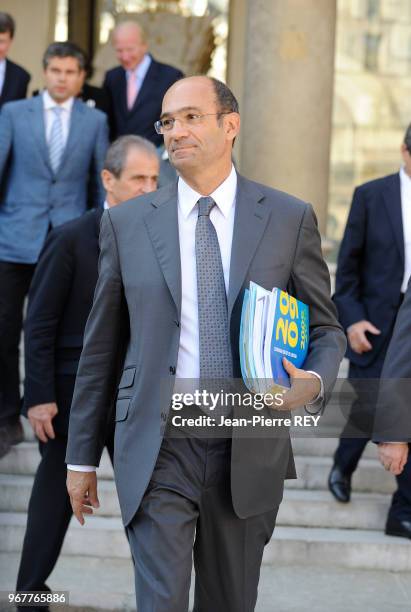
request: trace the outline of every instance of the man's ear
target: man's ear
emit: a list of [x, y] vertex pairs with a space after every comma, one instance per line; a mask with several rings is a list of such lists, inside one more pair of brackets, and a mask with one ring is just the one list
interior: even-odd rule
[[101, 172], [101, 178], [104, 188], [106, 192], [112, 192], [115, 179], [114, 175], [109, 171], [107, 169], [103, 169]]
[[410, 160], [410, 153], [405, 143], [402, 143], [400, 149], [403, 161], [409, 164]]
[[225, 122], [225, 126], [227, 137], [232, 140], [236, 138], [240, 130], [240, 114], [232, 112], [224, 116]]

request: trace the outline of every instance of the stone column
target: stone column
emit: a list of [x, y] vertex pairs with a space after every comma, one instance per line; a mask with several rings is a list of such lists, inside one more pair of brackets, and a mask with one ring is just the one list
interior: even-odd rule
[[[328, 194], [336, 14], [336, 0], [245, 0], [247, 4], [246, 20], [239, 10], [239, 27], [245, 24], [244, 78], [240, 100], [242, 104], [242, 128], [240, 169], [247, 177], [286, 191], [312, 203], [317, 213], [321, 231], [325, 230]], [[241, 54], [230, 45], [229, 62], [241, 60]], [[231, 66], [227, 73], [238, 79], [238, 69]], [[235, 27], [236, 11], [231, 14], [231, 28]], [[243, 0], [235, 0], [232, 7], [241, 4]]]
[[[248, 0], [229, 0], [229, 13], [227, 55], [227, 67], [226, 80], [228, 85], [235, 95], [239, 103], [241, 116], [243, 113], [243, 101], [245, 81], [246, 59], [246, 40], [247, 26]], [[242, 135], [242, 129], [236, 140], [234, 152], [235, 160], [237, 165], [241, 169]]]
[[97, 13], [96, 0], [68, 0], [68, 39], [78, 45], [92, 58], [96, 47], [95, 40]]
[[16, 21], [16, 32], [14, 41], [11, 49], [10, 58], [20, 64], [30, 72], [32, 76], [29, 86], [30, 92], [43, 86], [42, 56], [48, 44], [54, 40], [54, 32], [56, 13], [56, 0], [35, 0], [35, 2], [24, 0], [1, 0], [1, 10], [10, 13]]

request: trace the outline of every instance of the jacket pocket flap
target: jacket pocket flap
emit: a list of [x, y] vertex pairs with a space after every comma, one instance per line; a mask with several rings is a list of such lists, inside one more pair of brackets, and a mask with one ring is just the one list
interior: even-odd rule
[[125, 369], [122, 374], [118, 387], [120, 389], [129, 387], [133, 385], [136, 369], [136, 367], [131, 367], [126, 369]]
[[116, 405], [116, 410], [115, 421], [117, 422], [126, 420], [128, 413], [129, 406], [131, 401], [131, 398], [123, 398], [125, 399], [121, 399], [117, 400]]

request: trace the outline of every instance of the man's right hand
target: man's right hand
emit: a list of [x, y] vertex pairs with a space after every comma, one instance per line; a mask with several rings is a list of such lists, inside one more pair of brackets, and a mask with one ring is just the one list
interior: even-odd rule
[[84, 472], [69, 470], [67, 472], [67, 489], [74, 515], [82, 526], [85, 522], [83, 514], [93, 514], [93, 508], [99, 508], [100, 505], [97, 494], [97, 477], [95, 471], [89, 472]]
[[372, 346], [366, 336], [366, 331], [375, 335], [378, 335], [382, 332], [369, 321], [363, 320], [353, 324], [347, 328], [347, 335], [350, 348], [356, 353], [360, 354], [372, 350]]
[[55, 435], [54, 429], [52, 423], [52, 419], [58, 414], [58, 408], [56, 403], [47, 403], [30, 407], [27, 412], [27, 415], [33, 431], [40, 441], [47, 443], [49, 438], [54, 439]]

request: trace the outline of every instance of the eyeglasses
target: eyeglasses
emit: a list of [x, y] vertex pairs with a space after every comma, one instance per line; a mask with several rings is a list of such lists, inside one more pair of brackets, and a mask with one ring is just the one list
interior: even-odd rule
[[170, 117], [156, 121], [154, 124], [154, 128], [158, 134], [164, 134], [164, 133], [172, 130], [174, 126], [176, 121], [178, 120], [182, 126], [190, 127], [194, 127], [201, 124], [204, 117], [211, 116], [219, 116], [231, 113], [233, 111], [222, 111], [215, 113], [197, 114], [191, 113], [187, 113], [181, 116], [177, 117]]

